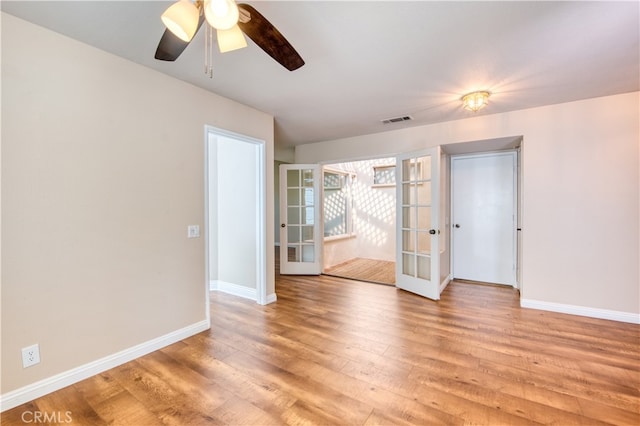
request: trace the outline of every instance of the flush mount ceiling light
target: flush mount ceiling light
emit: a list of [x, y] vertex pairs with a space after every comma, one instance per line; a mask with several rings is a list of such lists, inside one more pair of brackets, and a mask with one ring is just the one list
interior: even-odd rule
[[463, 103], [463, 108], [470, 111], [476, 112], [487, 105], [490, 92], [486, 91], [477, 91], [464, 95], [461, 99]]

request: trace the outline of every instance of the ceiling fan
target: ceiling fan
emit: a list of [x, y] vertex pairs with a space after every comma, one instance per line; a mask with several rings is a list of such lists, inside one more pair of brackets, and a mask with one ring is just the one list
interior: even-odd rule
[[162, 20], [167, 28], [163, 34], [156, 50], [155, 59], [166, 61], [175, 61], [189, 44], [203, 23], [207, 22], [205, 29], [207, 33], [205, 44], [211, 44], [214, 30], [216, 33], [219, 47], [221, 52], [226, 52], [247, 46], [243, 33], [256, 43], [259, 47], [289, 71], [293, 71], [306, 64], [293, 47], [279, 31], [251, 5], [241, 3], [237, 5], [234, 0], [179, 0], [168, 8], [162, 15]]

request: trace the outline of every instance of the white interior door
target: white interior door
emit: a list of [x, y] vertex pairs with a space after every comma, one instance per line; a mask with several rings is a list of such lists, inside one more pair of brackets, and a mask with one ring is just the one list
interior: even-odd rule
[[320, 165], [280, 165], [280, 172], [280, 273], [296, 275], [319, 275], [322, 271], [322, 234], [321, 230], [322, 224], [320, 205], [320, 186], [322, 171]]
[[453, 274], [455, 278], [516, 286], [516, 255], [517, 199], [516, 195], [517, 175], [516, 152], [510, 152], [452, 157], [452, 198]]
[[397, 230], [396, 259], [396, 287], [436, 300], [440, 299], [439, 260], [439, 191], [440, 147], [432, 149], [397, 157], [396, 170], [397, 194], [397, 215], [396, 226]]

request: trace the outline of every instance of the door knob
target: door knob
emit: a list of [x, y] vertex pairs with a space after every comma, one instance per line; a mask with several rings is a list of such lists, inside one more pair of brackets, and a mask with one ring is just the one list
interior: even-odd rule
[[434, 235], [436, 234], [436, 230], [434, 229], [430, 229], [429, 232], [429, 234]]
[[454, 227], [456, 228], [460, 228], [460, 224], [455, 224]]
[[284, 228], [286, 227], [286, 224], [282, 223], [284, 224], [281, 224], [281, 227]]

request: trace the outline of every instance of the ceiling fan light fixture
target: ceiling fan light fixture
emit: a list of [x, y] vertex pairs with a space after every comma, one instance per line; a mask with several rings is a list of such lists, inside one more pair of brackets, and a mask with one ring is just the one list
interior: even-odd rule
[[168, 8], [165, 11], [161, 16], [161, 19], [164, 24], [172, 33], [185, 42], [190, 42], [198, 28], [199, 14], [198, 8], [189, 0], [179, 0]]
[[217, 39], [220, 52], [223, 53], [247, 47], [247, 42], [242, 31], [237, 24], [230, 29], [226, 30], [217, 30]]
[[477, 91], [475, 92], [469, 93], [463, 96], [461, 99], [463, 103], [463, 108], [470, 111], [476, 112], [487, 105], [490, 92], [486, 91]]
[[207, 22], [213, 27], [218, 30], [228, 30], [237, 25], [239, 18], [239, 10], [234, 0], [206, 0], [204, 9]]

